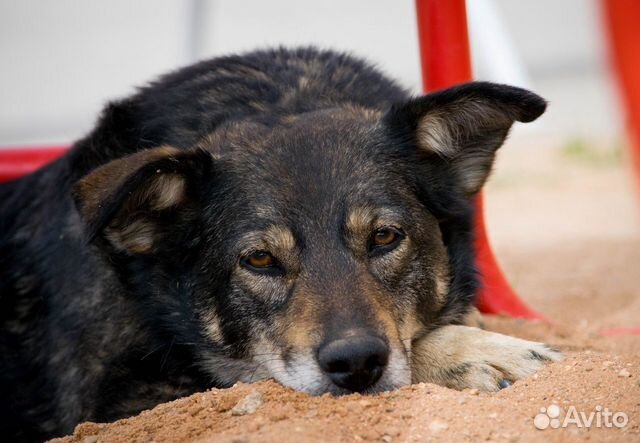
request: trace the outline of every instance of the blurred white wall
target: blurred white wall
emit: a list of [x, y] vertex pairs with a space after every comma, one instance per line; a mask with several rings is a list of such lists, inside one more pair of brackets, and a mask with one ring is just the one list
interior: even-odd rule
[[[598, 0], [493, 0], [506, 25], [507, 29], [533, 83], [532, 87], [551, 102], [548, 110], [540, 121], [535, 123], [536, 131], [555, 137], [574, 138], [579, 137], [594, 138], [598, 141], [619, 137], [622, 131], [617, 93], [607, 62], [605, 40]], [[491, 54], [475, 54], [478, 73], [491, 80], [486, 64], [491, 62]], [[471, 3], [478, 0], [467, 0]]]
[[160, 73], [189, 62], [189, 35], [190, 3], [172, 0], [151, 0], [139, 1], [117, 0], [102, 1], [92, 0], [2, 0], [0, 6], [0, 145], [67, 142], [79, 137], [90, 128], [98, 112], [106, 101], [131, 92], [133, 88]]
[[[310, 44], [350, 51], [369, 59], [417, 93], [421, 84], [413, 0], [326, 0], [319, 2], [288, 0], [109, 0], [2, 0], [0, 9], [0, 145], [70, 142], [88, 131], [100, 109], [108, 100], [122, 96], [159, 74], [207, 57], [272, 45]], [[566, 137], [582, 136], [609, 137], [618, 133], [619, 127], [615, 96], [605, 67], [596, 0], [468, 0], [476, 76], [483, 79], [523, 83], [544, 95], [552, 103], [549, 112], [534, 128], [534, 133]], [[489, 8], [491, 21], [486, 15]]]

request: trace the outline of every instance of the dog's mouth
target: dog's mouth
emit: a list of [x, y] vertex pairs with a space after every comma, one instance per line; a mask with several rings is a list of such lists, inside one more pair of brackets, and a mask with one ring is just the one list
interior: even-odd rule
[[342, 362], [331, 368], [321, 362], [313, 351], [293, 353], [289, 353], [286, 360], [280, 355], [269, 353], [255, 357], [256, 362], [260, 368], [260, 373], [268, 378], [272, 378], [283, 385], [313, 395], [321, 395], [327, 393], [335, 395], [345, 395], [357, 392], [367, 394], [388, 391], [410, 384], [411, 380], [411, 368], [406, 353], [397, 347], [391, 347], [386, 361], [370, 362], [370, 366], [365, 362], [363, 367], [354, 367]]
[[231, 386], [237, 382], [250, 383], [268, 379], [272, 379], [287, 387], [313, 395], [321, 395], [327, 393], [338, 396], [355, 393], [368, 394], [394, 390], [410, 384], [412, 379], [410, 359], [410, 351], [399, 341], [388, 342], [379, 338], [359, 335], [355, 335], [345, 339], [334, 340], [327, 345], [314, 348], [297, 349], [285, 346], [281, 347], [264, 336], [255, 343], [249, 358], [232, 358], [216, 352], [206, 352], [199, 358], [202, 369], [211, 375], [213, 384]]

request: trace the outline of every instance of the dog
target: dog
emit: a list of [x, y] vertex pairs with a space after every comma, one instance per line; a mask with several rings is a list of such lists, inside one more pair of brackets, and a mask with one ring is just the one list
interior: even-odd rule
[[515, 121], [532, 122], [545, 111], [545, 100], [521, 88], [482, 82], [469, 83], [415, 98], [366, 62], [343, 53], [306, 48], [281, 48], [212, 59], [173, 72], [105, 108], [94, 129], [60, 159], [26, 177], [0, 186], [0, 408], [1, 434], [11, 441], [38, 441], [68, 433], [81, 421], [112, 421], [196, 391], [271, 378], [284, 385], [313, 395], [381, 392], [422, 380], [460, 389], [497, 390], [559, 358], [559, 353], [546, 346], [465, 326], [478, 285], [473, 246], [473, 200], [490, 173], [495, 154]]

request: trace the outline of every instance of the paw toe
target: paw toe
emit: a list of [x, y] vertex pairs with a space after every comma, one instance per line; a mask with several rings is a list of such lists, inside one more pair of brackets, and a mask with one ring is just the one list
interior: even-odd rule
[[554, 362], [559, 361], [563, 359], [563, 355], [560, 351], [549, 346], [545, 344], [540, 343], [535, 349], [529, 349], [529, 358], [533, 360], [537, 360], [545, 363], [548, 362]]

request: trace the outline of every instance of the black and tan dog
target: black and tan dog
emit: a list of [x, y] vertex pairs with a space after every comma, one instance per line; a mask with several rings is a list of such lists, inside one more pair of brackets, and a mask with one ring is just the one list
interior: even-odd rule
[[279, 50], [214, 59], [168, 74], [131, 97], [108, 106], [93, 131], [61, 159], [34, 174], [0, 187], [0, 435], [12, 441], [34, 441], [69, 432], [80, 420], [110, 421], [199, 390], [270, 378], [307, 393], [379, 392], [417, 381], [433, 381], [450, 387], [495, 390], [532, 372], [559, 355], [543, 345], [460, 326], [472, 303], [477, 285], [472, 246], [472, 200], [487, 178], [495, 155], [514, 121], [530, 122], [543, 113], [546, 102], [536, 95], [518, 88], [486, 83], [471, 83], [414, 99], [368, 64], [346, 55], [309, 49]]

